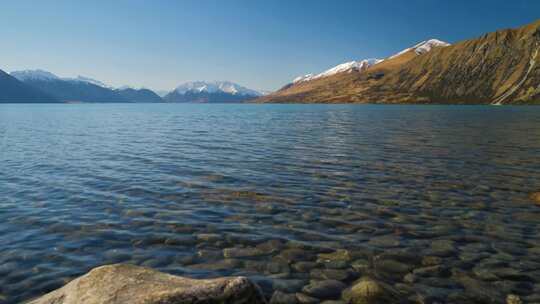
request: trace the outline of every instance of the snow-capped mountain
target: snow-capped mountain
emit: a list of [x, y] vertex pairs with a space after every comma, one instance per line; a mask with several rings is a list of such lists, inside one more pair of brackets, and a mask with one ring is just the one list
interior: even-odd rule
[[293, 81], [293, 85], [301, 82], [310, 81], [315, 79], [322, 78], [345, 72], [360, 71], [360, 72], [385, 60], [394, 58], [406, 53], [410, 51], [414, 51], [418, 55], [426, 53], [430, 51], [435, 47], [443, 47], [451, 45], [446, 42], [436, 39], [432, 39], [424, 41], [417, 44], [412, 47], [405, 49], [396, 54], [391, 56], [386, 59], [369, 59], [358, 61], [352, 61], [348, 62], [338, 65], [319, 74], [309, 74], [295, 78]]
[[10, 75], [4, 71], [0, 70], [0, 103], [44, 103], [61, 102], [52, 96], [25, 83]]
[[255, 98], [264, 95], [261, 92], [251, 89], [245, 87], [229, 81], [195, 81], [193, 82], [188, 82], [180, 85], [175, 89], [164, 97], [165, 100], [171, 102], [198, 102], [202, 103], [235, 102], [239, 102]]
[[423, 41], [410, 48], [407, 48], [389, 57], [388, 59], [391, 59], [399, 56], [410, 51], [414, 50], [417, 55], [420, 55], [426, 53], [430, 51], [435, 47], [443, 47], [450, 46], [450, 44], [446, 42], [436, 39], [431, 39], [429, 40]]
[[322, 78], [334, 75], [339, 73], [357, 71], [362, 71], [366, 69], [383, 61], [382, 59], [367, 59], [359, 61], [352, 61], [341, 64], [327, 70], [321, 73], [315, 75], [313, 74], [309, 74], [295, 78], [292, 83], [297, 83], [306, 81], [310, 81], [315, 79]]
[[62, 78], [52, 73], [41, 70], [27, 70], [23, 71], [15, 71], [10, 74], [20, 81], [41, 91], [63, 102], [134, 102], [126, 98], [102, 82], [87, 77], [79, 76], [75, 78]]
[[43, 70], [38, 69], [36, 70], [30, 70], [14, 71], [10, 73], [10, 75], [16, 78], [20, 81], [27, 81], [38, 80], [42, 81], [55, 80], [59, 80], [60, 78], [54, 74]]
[[259, 91], [253, 90], [231, 82], [227, 81], [213, 81], [209, 82], [205, 81], [195, 81], [193, 82], [189, 82], [179, 85], [174, 91], [179, 94], [184, 94], [188, 92], [197, 93], [205, 92], [208, 93], [216, 93], [220, 92], [235, 95], [243, 95], [258, 96], [262, 95]]
[[50, 72], [39, 69], [34, 70], [28, 70], [14, 71], [9, 74], [21, 81], [55, 81], [60, 80], [74, 82], [78, 82], [87, 83], [110, 89], [113, 87], [109, 86], [102, 82], [88, 77], [82, 76], [78, 76], [74, 78], [64, 77], [60, 77]]
[[82, 76], [78, 75], [80, 76], [78, 76], [74, 78], [63, 78], [63, 80], [70, 81], [87, 83], [99, 86], [105, 88], [107, 88], [112, 89], [113, 87], [106, 84], [98, 80], [93, 79], [88, 77]]

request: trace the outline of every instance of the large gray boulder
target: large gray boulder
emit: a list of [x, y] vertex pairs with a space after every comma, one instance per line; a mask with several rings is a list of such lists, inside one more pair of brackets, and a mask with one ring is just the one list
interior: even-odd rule
[[245, 277], [236, 277], [199, 280], [170, 275], [147, 268], [123, 264], [117, 264], [95, 268], [85, 275], [74, 280], [61, 288], [30, 302], [30, 304], [121, 304], [129, 303], [134, 304], [188, 304], [192, 303], [203, 304], [261, 304], [266, 302], [257, 286]]

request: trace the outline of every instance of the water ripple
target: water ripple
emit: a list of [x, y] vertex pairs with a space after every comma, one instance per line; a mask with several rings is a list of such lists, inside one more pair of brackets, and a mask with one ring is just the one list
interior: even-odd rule
[[[530, 202], [527, 194], [540, 188], [540, 109], [535, 107], [379, 106], [321, 105], [93, 105], [0, 105], [0, 303], [16, 303], [50, 291], [95, 266], [109, 263], [128, 262], [195, 277], [241, 274], [257, 278], [276, 279], [277, 274], [290, 279], [306, 279], [310, 274], [279, 264], [280, 249], [301, 248], [314, 255], [336, 249], [367, 250], [374, 254], [397, 249], [412, 249], [424, 256], [434, 255], [433, 242], [451, 242], [456, 249], [444, 256], [449, 266], [528, 298], [540, 291], [540, 209]], [[223, 258], [223, 248], [255, 248], [284, 243], [263, 257]], [[528, 272], [527, 277], [507, 275], [502, 279], [485, 278], [482, 266], [489, 270], [502, 263], [512, 270]], [[402, 284], [401, 279], [380, 275], [391, 284]], [[457, 283], [447, 290], [461, 292], [463, 287]], [[269, 270], [257, 262], [263, 262], [275, 268]], [[476, 266], [464, 262], [475, 261]]]

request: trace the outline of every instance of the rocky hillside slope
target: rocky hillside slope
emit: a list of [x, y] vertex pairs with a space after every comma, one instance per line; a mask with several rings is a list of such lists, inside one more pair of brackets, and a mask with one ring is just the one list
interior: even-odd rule
[[532, 24], [516, 29], [508, 29], [486, 34], [478, 38], [460, 42], [450, 46], [436, 47], [428, 52], [418, 53], [410, 50], [391, 57], [359, 73], [341, 73], [325, 78], [288, 85], [274, 93], [255, 100], [257, 102], [294, 102], [307, 103], [311, 102], [332, 103], [427, 103], [460, 104], [540, 104], [540, 19]]

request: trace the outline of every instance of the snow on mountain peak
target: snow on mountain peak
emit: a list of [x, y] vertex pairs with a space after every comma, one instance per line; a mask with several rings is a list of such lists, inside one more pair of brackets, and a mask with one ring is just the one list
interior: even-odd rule
[[34, 70], [30, 70], [14, 71], [9, 74], [21, 81], [34, 80], [40, 80], [44, 81], [53, 80], [57, 80], [60, 78], [59, 77], [49, 72], [43, 70], [38, 69]]
[[443, 47], [450, 46], [450, 44], [440, 40], [436, 39], [431, 39], [420, 43], [413, 48], [418, 55], [426, 53], [432, 50], [433, 47]]
[[241, 95], [260, 96], [263, 94], [259, 92], [228, 81], [213, 81], [209, 82], [205, 81], [192, 81], [194, 82], [189, 82], [179, 85], [174, 91], [180, 94], [185, 94], [189, 92], [196, 93], [206, 92], [207, 93], [226, 93], [234, 95]]
[[298, 77], [293, 80], [293, 83], [315, 80], [314, 79], [322, 78], [334, 75], [339, 73], [357, 71], [362, 71], [370, 67], [383, 61], [384, 60], [378, 59], [366, 59], [359, 61], [352, 61], [341, 64], [336, 66], [316, 75], [310, 74]]
[[293, 81], [293, 83], [296, 83], [304, 81], [308, 81], [312, 79], [316, 75], [312, 74], [307, 74], [302, 76], [296, 77]]
[[111, 89], [113, 88], [100, 81], [90, 78], [78, 75], [76, 78], [65, 78], [62, 80], [70, 81], [83, 82], [99, 86], [104, 88], [108, 88]]
[[403, 50], [394, 55], [391, 56], [387, 59], [391, 59], [399, 56], [410, 51], [414, 51], [417, 55], [420, 55], [426, 53], [430, 51], [435, 47], [443, 47], [450, 46], [450, 44], [446, 42], [436, 39], [432, 39], [424, 41], [423, 41], [415, 45], [414, 46]]
[[100, 81], [90, 78], [82, 76], [78, 76], [75, 78], [62, 78], [50, 72], [38, 69], [34, 70], [30, 70], [14, 71], [9, 74], [21, 81], [48, 81], [59, 80], [77, 82], [81, 82], [88, 83], [102, 87], [107, 88], [112, 88]]
[[[117, 90], [121, 90], [119, 91], [126, 90], [136, 90], [134, 91], [148, 90], [153, 91], [153, 90], [143, 86], [139, 86], [123, 85], [118, 87], [114, 89]], [[167, 92], [168, 94], [168, 91]]]

